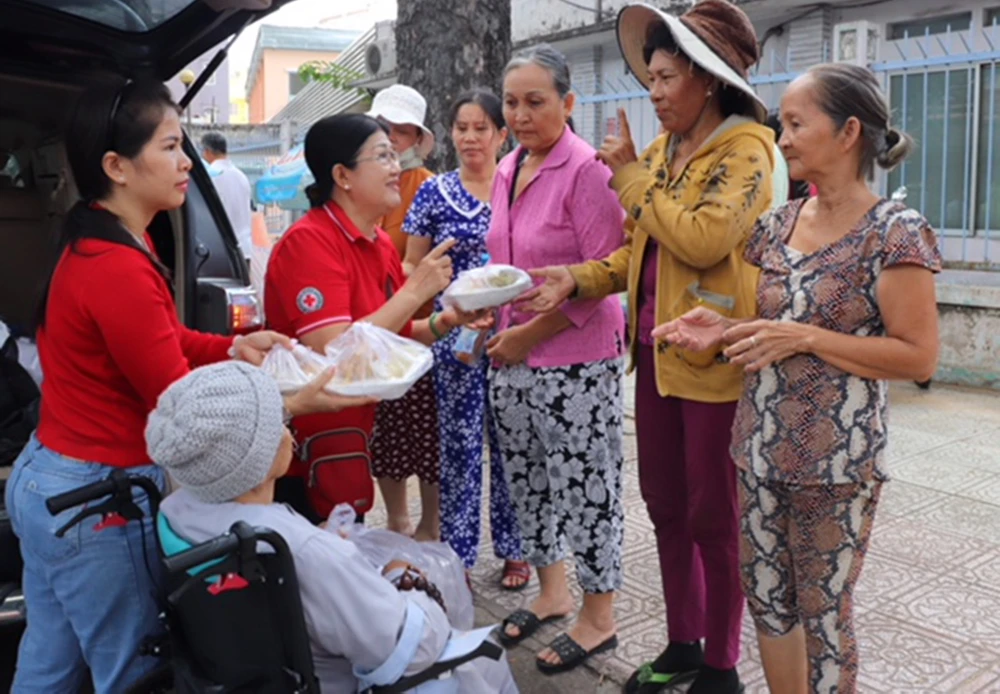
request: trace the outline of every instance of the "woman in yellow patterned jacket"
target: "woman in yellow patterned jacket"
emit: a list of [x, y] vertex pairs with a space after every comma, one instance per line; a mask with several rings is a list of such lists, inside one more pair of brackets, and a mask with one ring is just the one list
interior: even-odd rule
[[716, 352], [692, 352], [652, 339], [651, 330], [702, 303], [730, 318], [754, 315], [757, 270], [742, 259], [744, 247], [756, 220], [771, 206], [774, 147], [773, 131], [762, 125], [767, 112], [746, 81], [748, 70], [758, 59], [758, 42], [746, 14], [724, 0], [704, 0], [678, 18], [645, 5], [627, 5], [618, 17], [619, 45], [632, 72], [647, 86], [664, 133], [638, 156], [622, 111], [620, 136], [608, 138], [598, 155], [615, 172], [611, 182], [627, 215], [628, 243], [606, 259], [569, 267], [549, 267], [534, 272], [546, 282], [524, 298], [528, 308], [547, 313], [569, 298], [592, 298], [628, 291], [632, 368], [637, 368], [636, 405], [640, 487], [656, 533], [668, 620], [668, 641], [663, 654], [634, 673], [624, 691], [652, 694], [667, 686], [693, 679], [693, 694], [736, 694], [743, 690], [737, 672], [743, 604], [738, 561], [739, 517], [735, 468], [729, 454], [731, 430], [743, 372]]

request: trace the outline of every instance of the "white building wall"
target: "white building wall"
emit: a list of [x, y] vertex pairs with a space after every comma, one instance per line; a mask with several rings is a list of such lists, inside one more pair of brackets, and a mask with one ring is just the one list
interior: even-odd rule
[[[542, 36], [546, 36], [584, 27], [594, 24], [599, 10], [604, 18], [613, 17], [629, 0], [573, 0], [573, 5], [559, 0], [512, 0], [511, 4], [512, 16], [512, 42], [516, 44]], [[590, 10], [579, 9], [576, 5], [594, 8]]]

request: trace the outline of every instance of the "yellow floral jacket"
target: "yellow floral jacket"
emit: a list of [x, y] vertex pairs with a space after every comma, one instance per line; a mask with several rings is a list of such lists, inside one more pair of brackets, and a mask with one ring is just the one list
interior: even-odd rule
[[[668, 162], [669, 134], [658, 137], [636, 162], [621, 168], [610, 181], [627, 213], [626, 232], [629, 242], [606, 259], [571, 266], [580, 298], [593, 298], [628, 290], [632, 365], [635, 361], [641, 271], [647, 242], [656, 241], [658, 254], [655, 309], [657, 326], [679, 316], [701, 303], [728, 317], [743, 318], [755, 315], [758, 270], [743, 259], [744, 248], [758, 218], [769, 209], [772, 197], [774, 158], [773, 131], [749, 119], [732, 116], [711, 135], [674, 179], [670, 179]], [[659, 394], [704, 402], [732, 402], [740, 397], [742, 368], [726, 363], [719, 350], [692, 353], [659, 341], [655, 349], [656, 379]]]

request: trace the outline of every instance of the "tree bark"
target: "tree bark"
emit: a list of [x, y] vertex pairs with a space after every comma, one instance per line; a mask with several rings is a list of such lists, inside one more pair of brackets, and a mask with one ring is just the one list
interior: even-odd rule
[[452, 103], [461, 92], [474, 87], [484, 87], [500, 95], [503, 69], [510, 57], [511, 13], [510, 0], [398, 0], [396, 30], [398, 82], [413, 87], [427, 99], [428, 109], [425, 125], [435, 133], [438, 147], [425, 164], [432, 170], [443, 172], [457, 167], [457, 159], [451, 139], [448, 120]]

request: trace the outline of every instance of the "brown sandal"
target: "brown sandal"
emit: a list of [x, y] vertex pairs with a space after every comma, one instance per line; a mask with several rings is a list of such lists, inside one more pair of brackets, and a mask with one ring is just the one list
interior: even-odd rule
[[[512, 592], [518, 592], [524, 589], [530, 581], [531, 577], [531, 567], [526, 561], [506, 560], [504, 566], [500, 584], [502, 589]], [[504, 582], [511, 578], [519, 578], [524, 580], [520, 585], [508, 585]]]

